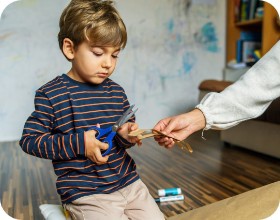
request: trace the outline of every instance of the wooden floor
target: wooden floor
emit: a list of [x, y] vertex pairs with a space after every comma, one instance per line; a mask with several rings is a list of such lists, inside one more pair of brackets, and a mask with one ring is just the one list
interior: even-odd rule
[[[223, 143], [219, 142], [219, 132], [215, 131], [207, 131], [205, 135], [207, 142], [200, 138], [200, 133], [195, 134], [187, 140], [194, 149], [193, 155], [187, 154], [182, 152], [178, 147], [168, 150], [157, 145], [152, 138], [144, 141], [142, 148], [134, 148], [129, 150], [130, 154], [136, 161], [139, 174], [150, 190], [153, 197], [157, 197], [157, 190], [161, 188], [180, 187], [185, 197], [185, 201], [175, 202], [171, 202], [159, 204], [160, 208], [166, 217], [172, 216], [218, 201], [276, 181], [280, 181], [280, 160], [237, 147], [223, 147]], [[38, 220], [42, 219], [38, 206], [44, 203], [60, 204], [59, 198], [56, 193], [55, 184], [55, 177], [52, 166], [50, 161], [41, 159], [25, 154], [19, 147], [17, 142], [0, 143], [0, 196], [3, 209], [11, 216], [18, 219], [29, 220]]]

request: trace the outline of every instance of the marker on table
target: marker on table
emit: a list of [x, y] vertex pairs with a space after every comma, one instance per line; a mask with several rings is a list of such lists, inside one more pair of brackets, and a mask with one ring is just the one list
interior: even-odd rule
[[158, 202], [162, 202], [175, 201], [184, 200], [184, 195], [178, 195], [174, 196], [170, 196], [164, 197], [155, 198], [155, 201]]

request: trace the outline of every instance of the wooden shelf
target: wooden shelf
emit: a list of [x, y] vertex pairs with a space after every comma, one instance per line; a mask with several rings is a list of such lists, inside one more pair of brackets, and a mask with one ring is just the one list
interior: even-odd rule
[[262, 38], [261, 47], [261, 52], [262, 56], [268, 51], [269, 51], [274, 44], [279, 40], [280, 34], [280, 28], [277, 22], [279, 21], [278, 14], [274, 7], [268, 3], [264, 1], [264, 14], [262, 19], [256, 19], [240, 22], [235, 22], [235, 0], [227, 0], [227, 29], [226, 34], [227, 32], [226, 40], [227, 44], [226, 45], [226, 63], [236, 58], [236, 43], [239, 38], [240, 40], [240, 33], [245, 31], [251, 31], [261, 33], [261, 40]]
[[242, 27], [256, 25], [262, 25], [263, 20], [262, 18], [260, 19], [253, 19], [245, 21], [235, 23], [236, 26], [238, 27]]

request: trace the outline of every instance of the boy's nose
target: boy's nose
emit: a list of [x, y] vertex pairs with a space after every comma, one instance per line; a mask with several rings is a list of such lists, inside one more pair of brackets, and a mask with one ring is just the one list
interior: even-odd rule
[[110, 68], [112, 65], [112, 61], [110, 57], [109, 57], [107, 59], [106, 57], [103, 61], [102, 66], [104, 68]]

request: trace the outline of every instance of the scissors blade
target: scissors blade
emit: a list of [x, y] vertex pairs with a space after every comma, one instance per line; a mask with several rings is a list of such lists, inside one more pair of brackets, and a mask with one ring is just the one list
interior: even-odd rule
[[133, 105], [131, 105], [119, 119], [115, 124], [113, 127], [115, 127], [117, 129], [129, 120], [134, 113], [135, 115], [135, 113], [138, 109], [138, 108], [132, 111], [132, 110], [135, 105], [134, 103]]

